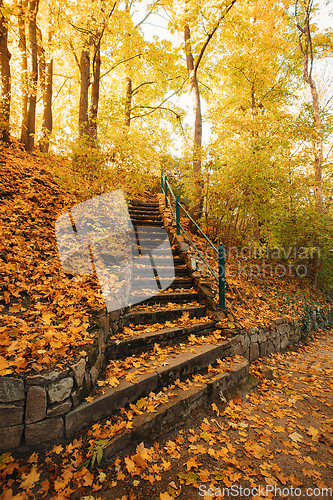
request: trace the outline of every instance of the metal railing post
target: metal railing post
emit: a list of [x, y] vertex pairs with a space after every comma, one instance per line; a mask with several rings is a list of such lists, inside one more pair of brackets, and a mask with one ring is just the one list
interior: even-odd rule
[[179, 201], [179, 197], [177, 194], [176, 199], [176, 221], [177, 235], [180, 235], [180, 208]]
[[224, 247], [221, 243], [218, 249], [219, 261], [219, 304], [221, 309], [225, 309], [225, 251]]
[[163, 186], [163, 173], [161, 170], [161, 193], [165, 192], [164, 191]]
[[164, 189], [165, 195], [165, 205], [167, 209], [168, 206], [168, 190], [167, 179], [167, 175], [165, 175]]

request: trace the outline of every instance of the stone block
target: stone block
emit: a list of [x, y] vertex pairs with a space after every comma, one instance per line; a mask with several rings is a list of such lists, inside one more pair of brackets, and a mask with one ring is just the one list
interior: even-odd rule
[[289, 343], [289, 340], [287, 335], [285, 335], [281, 337], [280, 344], [280, 349], [283, 350], [286, 348]]
[[67, 399], [61, 403], [57, 403], [53, 405], [47, 409], [47, 417], [49, 418], [57, 416], [62, 415], [69, 412], [72, 407], [72, 400], [73, 399], [69, 398]]
[[272, 352], [276, 352], [280, 350], [281, 346], [280, 342], [280, 338], [278, 335], [277, 337], [270, 339], [274, 347], [274, 350], [270, 351]]
[[237, 343], [239, 344], [236, 344], [233, 350], [233, 354], [236, 355], [241, 355], [242, 353], [242, 348], [241, 343]]
[[258, 342], [261, 343], [266, 341], [267, 337], [266, 332], [264, 330], [260, 330], [258, 336]]
[[109, 316], [112, 322], [118, 321], [120, 317], [120, 310], [115, 310], [117, 311], [113, 311], [109, 313]]
[[290, 331], [290, 325], [285, 323], [286, 324], [282, 324], [277, 327], [279, 328], [277, 328], [280, 335], [284, 335], [289, 333]]
[[91, 388], [91, 382], [90, 375], [89, 371], [85, 371], [84, 378], [84, 385], [88, 393], [90, 392]]
[[71, 367], [74, 374], [74, 376], [76, 383], [78, 387], [81, 387], [83, 383], [85, 370], [86, 364], [86, 362], [84, 358], [83, 357], [80, 361]]
[[99, 375], [99, 371], [97, 370], [95, 366], [93, 366], [90, 370], [90, 377], [92, 385], [95, 386], [96, 383]]
[[59, 439], [63, 437], [64, 429], [64, 425], [62, 417], [56, 417], [54, 418], [46, 419], [46, 420], [26, 425], [25, 434], [25, 441], [28, 446], [35, 445], [55, 439]]
[[10, 404], [0, 404], [0, 428], [14, 426], [19, 425], [23, 423], [24, 407], [24, 401]]
[[52, 404], [57, 402], [61, 402], [69, 397], [71, 393], [73, 386], [73, 379], [70, 377], [68, 377], [50, 385], [48, 391], [49, 403]]
[[259, 358], [260, 355], [259, 346], [257, 343], [254, 343], [250, 345], [249, 356], [249, 361], [251, 362]]
[[268, 355], [268, 344], [266, 340], [265, 342], [263, 342], [259, 345], [260, 353], [260, 357], [264, 357]]
[[250, 346], [251, 343], [250, 340], [249, 336], [246, 334], [243, 336], [242, 347], [243, 352], [247, 351]]
[[183, 242], [179, 242], [179, 247], [181, 251], [182, 252], [186, 252], [190, 247], [189, 245]]
[[259, 334], [259, 330], [258, 327], [253, 327], [249, 329], [250, 336], [251, 335]]
[[18, 447], [22, 441], [22, 437], [24, 428], [24, 425], [18, 425], [16, 426], [8, 427], [4, 427], [0, 428], [0, 450], [6, 450]]
[[4, 403], [8, 403], [25, 399], [25, 393], [24, 384], [23, 380], [17, 378], [4, 376], [0, 378], [0, 402]]
[[258, 333], [253, 333], [250, 335], [250, 339], [251, 343], [257, 343], [259, 341], [259, 337]]
[[272, 339], [274, 340], [267, 340], [267, 355], [274, 353], [278, 351], [280, 347], [277, 349], [275, 344], [276, 343], [272, 341], [277, 339]]
[[31, 385], [38, 385], [42, 386], [45, 385], [49, 385], [49, 384], [62, 379], [68, 376], [69, 371], [68, 369], [57, 372], [51, 372], [47, 374], [43, 375], [38, 375], [28, 376], [26, 379], [26, 384]]
[[25, 422], [29, 424], [35, 422], [42, 420], [46, 417], [46, 410], [47, 400], [46, 391], [44, 387], [36, 386], [30, 386], [28, 390], [26, 403]]

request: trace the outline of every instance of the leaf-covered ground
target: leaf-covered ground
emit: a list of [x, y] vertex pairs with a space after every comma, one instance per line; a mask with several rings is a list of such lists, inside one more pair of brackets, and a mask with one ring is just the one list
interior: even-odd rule
[[[121, 431], [121, 424], [98, 423], [83, 432], [71, 443], [55, 446], [51, 449], [23, 457], [5, 452], [0, 458], [1, 482], [4, 492], [1, 498], [21, 500], [45, 498], [49, 500], [76, 499], [145, 500], [149, 498], [156, 500], [186, 500], [222, 498], [224, 488], [234, 492], [233, 498], [258, 500], [262, 498], [331, 498], [329, 488], [333, 489], [333, 391], [333, 338], [331, 330], [318, 332], [308, 345], [283, 354], [275, 354], [251, 364], [251, 374], [261, 379], [256, 391], [243, 395], [237, 395], [227, 403], [218, 398], [204, 412], [194, 415], [190, 424], [165, 436], [153, 443], [141, 443], [127, 455], [98, 463], [102, 457], [101, 444], [108, 436]], [[133, 411], [154, 411], [154, 398], [150, 394], [150, 401], [141, 401]], [[91, 459], [93, 451], [97, 454], [93, 469], [85, 468], [87, 457]], [[178, 387], [173, 387], [172, 392], [176, 392]]]
[[18, 373], [31, 370], [35, 372], [45, 371], [55, 366], [59, 368], [76, 355], [92, 340], [89, 334], [89, 317], [87, 313], [89, 309], [103, 307], [104, 303], [97, 280], [92, 276], [76, 276], [65, 274], [62, 269], [57, 249], [54, 224], [57, 218], [67, 209], [83, 200], [86, 194], [75, 185], [69, 185], [67, 190], [59, 186], [59, 178], [55, 176], [55, 171], [62, 172], [69, 168], [68, 161], [55, 157], [48, 159], [36, 156], [31, 157], [18, 146], [8, 148], [0, 147], [0, 163], [1, 167], [0, 180], [0, 262], [1, 266], [0, 299], [1, 322], [0, 327], [0, 376], [14, 372]]

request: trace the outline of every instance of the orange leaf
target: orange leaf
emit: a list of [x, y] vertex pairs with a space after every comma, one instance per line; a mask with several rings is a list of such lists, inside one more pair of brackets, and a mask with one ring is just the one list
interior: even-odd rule
[[33, 465], [28, 475], [23, 474], [22, 477], [24, 479], [22, 482], [19, 486], [21, 488], [27, 491], [32, 489], [35, 485], [35, 483], [39, 480], [40, 474], [37, 470], [36, 466], [34, 465]]

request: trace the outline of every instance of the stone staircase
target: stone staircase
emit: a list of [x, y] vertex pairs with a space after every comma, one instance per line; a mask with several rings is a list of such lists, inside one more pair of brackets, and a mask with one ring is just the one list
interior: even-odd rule
[[[165, 401], [157, 406], [154, 411], [133, 416], [132, 427], [110, 438], [105, 449], [105, 456], [110, 457], [143, 439], [150, 441], [186, 420], [197, 407], [206, 404], [217, 394], [248, 379], [248, 361], [240, 356], [224, 361], [234, 351], [234, 340], [225, 338], [194, 288], [194, 281], [179, 249], [174, 246], [167, 252], [163, 245], [166, 235], [157, 202], [133, 200], [129, 208], [130, 216], [135, 229], [133, 240], [133, 253], [138, 252], [139, 256], [134, 265], [130, 296], [134, 303], [123, 317], [123, 330], [111, 335], [107, 345], [106, 356], [109, 364], [105, 376], [97, 380], [97, 385], [103, 387], [103, 393], [96, 396], [92, 402], [84, 403], [68, 414], [66, 420], [66, 436], [72, 439], [80, 428], [116, 414], [123, 408], [128, 408], [142, 398], [163, 393]], [[122, 372], [117, 385], [110, 388], [109, 379]], [[168, 287], [164, 289], [165, 283], [170, 283]], [[169, 399], [170, 389], [173, 394]]]

